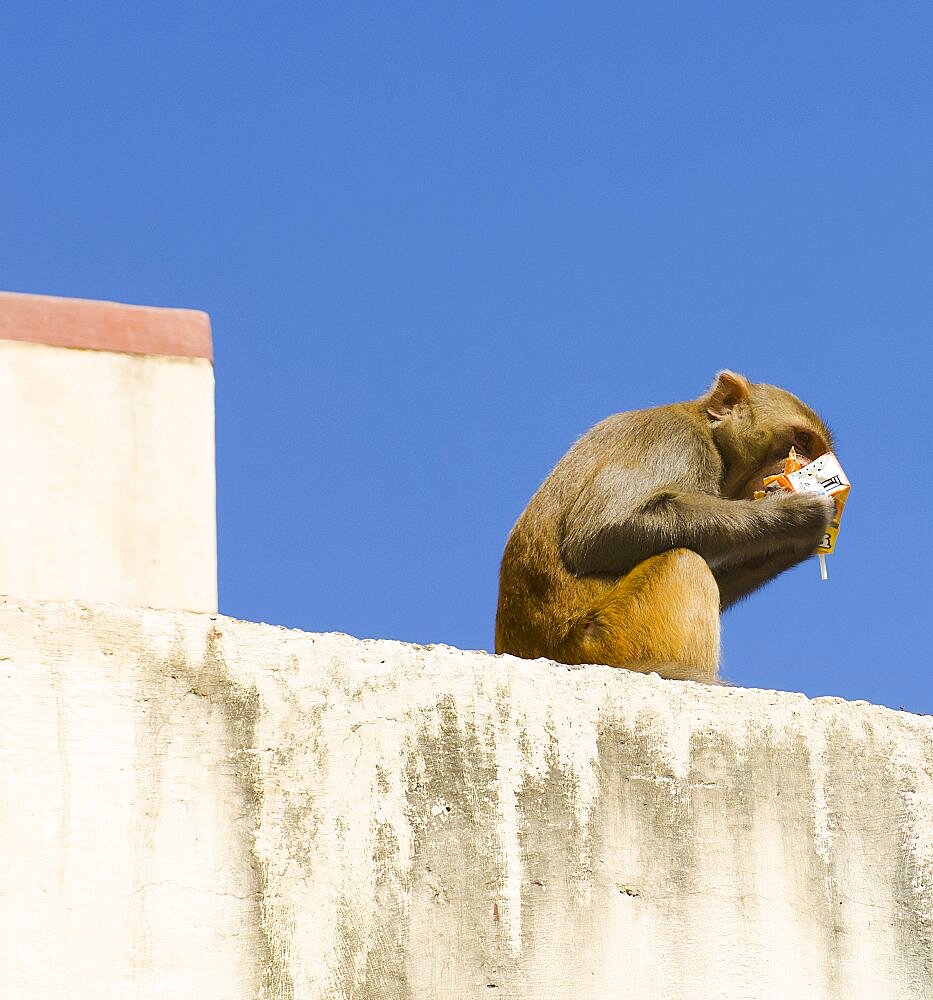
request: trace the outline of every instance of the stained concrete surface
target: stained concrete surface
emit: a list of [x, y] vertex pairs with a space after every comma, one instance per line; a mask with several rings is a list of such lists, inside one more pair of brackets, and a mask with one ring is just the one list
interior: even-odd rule
[[71, 604], [33, 604], [10, 598], [0, 608], [0, 840], [9, 863], [0, 870], [0, 996], [71, 998], [516, 998], [834, 998], [882, 1000], [933, 997], [933, 720], [842, 700], [673, 682], [601, 667], [569, 667], [455, 650], [296, 632], [212, 616]]
[[[214, 447], [214, 376], [208, 358], [119, 353], [0, 339], [0, 591], [38, 599], [80, 599], [211, 612], [217, 609]], [[0, 295], [0, 329], [8, 320]], [[134, 310], [145, 315], [172, 310]], [[119, 318], [126, 307], [113, 307]]]

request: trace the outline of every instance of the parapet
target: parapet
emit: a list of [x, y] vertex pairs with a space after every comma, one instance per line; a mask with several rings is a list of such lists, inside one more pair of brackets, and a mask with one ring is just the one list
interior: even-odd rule
[[0, 839], [7, 861], [0, 879], [0, 992], [3, 996], [97, 998], [510, 998], [670, 998], [904, 1000], [933, 995], [933, 720], [858, 703], [668, 681], [598, 666], [576, 668], [445, 648], [303, 633], [202, 614], [8, 600], [0, 605], [0, 788]]
[[41, 599], [77, 599], [212, 612], [217, 608], [214, 446], [214, 388], [209, 317], [203, 312], [0, 292], [0, 542], [0, 591]]

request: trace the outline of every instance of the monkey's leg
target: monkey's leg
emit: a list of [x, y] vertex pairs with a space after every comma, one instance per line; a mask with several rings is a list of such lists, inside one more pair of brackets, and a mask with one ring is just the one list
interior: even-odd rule
[[720, 599], [719, 588], [705, 560], [690, 549], [675, 549], [651, 557], [639, 564], [609, 590], [572, 630], [563, 644], [559, 658], [564, 662], [602, 663], [646, 672], [655, 671], [666, 677], [715, 682], [719, 663]]
[[713, 572], [718, 583], [721, 597], [721, 608], [724, 610], [760, 586], [801, 561], [802, 557], [801, 551], [797, 549], [789, 549], [773, 553], [764, 557], [736, 564], [717, 565]]

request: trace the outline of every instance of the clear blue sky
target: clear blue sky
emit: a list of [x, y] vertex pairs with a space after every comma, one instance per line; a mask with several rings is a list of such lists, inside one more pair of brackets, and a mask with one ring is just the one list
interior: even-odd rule
[[931, 710], [931, 322], [933, 311], [933, 7], [927, 4], [291, 4], [48, 4], [10, 0], [0, 7], [0, 285], [3, 289], [205, 309], [212, 315], [216, 353], [220, 593], [224, 613], [311, 629], [477, 648], [491, 647], [499, 557], [509, 527], [554, 462], [584, 429], [612, 412], [699, 396], [722, 366], [793, 389], [830, 421], [853, 488], [827, 584], [810, 560], [724, 616], [724, 673], [735, 682]]

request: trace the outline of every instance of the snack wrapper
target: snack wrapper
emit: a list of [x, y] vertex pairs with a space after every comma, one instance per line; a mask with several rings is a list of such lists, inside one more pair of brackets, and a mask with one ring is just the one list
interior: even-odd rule
[[835, 515], [816, 551], [823, 555], [832, 553], [839, 532], [841, 515], [851, 487], [850, 483], [835, 456], [831, 453], [826, 453], [812, 462], [787, 476], [793, 492], [822, 492], [832, 496], [836, 506]]
[[[771, 489], [779, 488], [798, 493], [817, 492], [831, 495], [835, 502], [835, 514], [816, 551], [820, 558], [821, 578], [826, 580], [826, 570], [824, 556], [833, 552], [840, 527], [841, 516], [851, 485], [835, 456], [831, 453], [826, 453], [804, 467], [797, 461], [795, 452], [792, 448], [790, 454], [785, 462], [784, 473], [764, 479], [764, 486]], [[756, 499], [766, 496], [766, 490], [755, 494]]]

